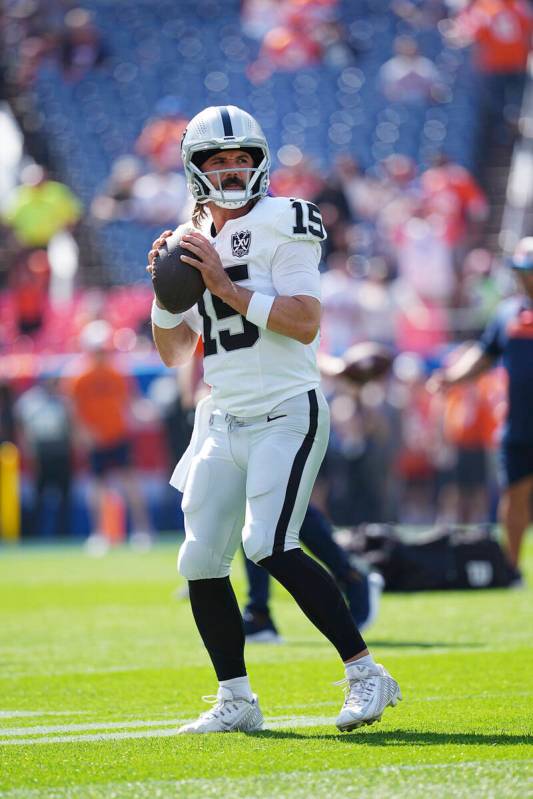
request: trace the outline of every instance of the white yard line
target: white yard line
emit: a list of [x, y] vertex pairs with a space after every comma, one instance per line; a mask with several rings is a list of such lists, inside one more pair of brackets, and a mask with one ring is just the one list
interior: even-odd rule
[[82, 724], [48, 725], [43, 725], [12, 728], [0, 728], [0, 737], [38, 735], [59, 732], [67, 733], [70, 732], [83, 732], [91, 730], [97, 730], [164, 726], [173, 724], [182, 723], [181, 719], [171, 718], [173, 719], [145, 720], [136, 720], [120, 722], [98, 722]]
[[[106, 740], [117, 740], [139, 738], [166, 737], [177, 735], [177, 727], [182, 724], [193, 720], [183, 718], [154, 721], [122, 722], [82, 725], [68, 725], [48, 727], [18, 728], [10, 730], [1, 730], [0, 735], [9, 735], [13, 737], [0, 738], [0, 746], [90, 742]], [[265, 729], [282, 729], [286, 728], [334, 725], [333, 717], [317, 716], [298, 716], [294, 717], [280, 716], [265, 719]], [[53, 735], [42, 735], [42, 737], [27, 737], [45, 732], [56, 731], [73, 732], [91, 729], [98, 729], [152, 727], [159, 726], [159, 729], [146, 729], [124, 732], [103, 732], [91, 734]], [[28, 736], [20, 738], [21, 734]]]
[[[126, 733], [122, 734], [107, 733], [106, 731], [136, 729], [150, 727], [162, 729], [171, 726], [177, 726], [192, 719], [171, 717], [151, 720], [139, 719], [120, 721], [108, 721], [54, 725], [40, 725], [9, 728], [0, 728], [0, 745], [31, 743], [62, 742], [63, 738], [49, 737], [53, 733], [63, 733], [65, 740], [100, 740], [105, 735], [111, 740], [123, 737], [142, 737], [142, 731], [133, 735]], [[283, 713], [283, 711], [304, 710], [308, 708], [306, 704], [276, 705], [273, 710], [282, 711], [281, 715], [272, 716], [266, 723], [269, 727], [285, 728], [293, 726], [298, 727], [329, 725], [334, 723], [333, 718], [325, 716], [306, 716]], [[408, 698], [410, 702], [444, 702], [468, 700], [475, 701], [497, 698], [504, 695], [497, 692], [486, 692], [478, 694], [471, 694], [412, 697]], [[89, 714], [89, 711], [0, 711], [0, 718], [33, 717], [41, 717], [47, 715], [68, 716]], [[314, 707], [327, 707], [336, 708], [340, 706], [340, 700], [313, 703]], [[504, 693], [506, 697], [512, 696], [521, 697], [533, 695], [531, 691], [513, 691]], [[97, 730], [103, 731], [92, 737], [69, 735], [71, 733], [86, 733]], [[26, 741], [6, 741], [12, 737], [25, 737]], [[41, 738], [33, 740], [33, 736], [49, 736]]]
[[55, 716], [62, 716], [85, 715], [89, 714], [91, 711], [79, 711], [75, 710], [67, 711], [28, 710], [0, 710], [0, 719], [32, 717]]

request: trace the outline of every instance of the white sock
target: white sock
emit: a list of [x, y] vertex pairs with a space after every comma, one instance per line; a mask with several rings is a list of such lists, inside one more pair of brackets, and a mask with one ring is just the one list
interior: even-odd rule
[[220, 686], [231, 690], [235, 698], [242, 698], [251, 701], [253, 698], [253, 692], [252, 692], [248, 676], [246, 674], [245, 676], [222, 681], [218, 681]]
[[344, 663], [345, 667], [346, 675], [349, 678], [352, 671], [351, 667], [356, 667], [363, 666], [371, 668], [376, 665], [372, 655], [369, 654], [349, 663]]

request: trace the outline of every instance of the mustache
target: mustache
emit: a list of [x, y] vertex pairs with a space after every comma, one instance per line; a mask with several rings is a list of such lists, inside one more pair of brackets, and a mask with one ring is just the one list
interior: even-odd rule
[[236, 188], [244, 190], [246, 187], [243, 181], [236, 177], [229, 177], [222, 181], [221, 185], [222, 189]]

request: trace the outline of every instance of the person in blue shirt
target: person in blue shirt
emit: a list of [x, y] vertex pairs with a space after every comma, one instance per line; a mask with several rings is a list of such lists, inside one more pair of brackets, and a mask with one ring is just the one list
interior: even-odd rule
[[520, 293], [501, 302], [480, 338], [453, 364], [434, 373], [428, 382], [428, 389], [435, 390], [448, 387], [478, 375], [492, 366], [500, 359], [508, 375], [508, 408], [501, 440], [500, 458], [502, 486], [498, 512], [506, 535], [506, 548], [513, 582], [519, 585], [522, 581], [519, 565], [521, 545], [527, 528], [531, 520], [531, 502], [533, 491], [533, 237], [526, 237], [519, 242], [510, 263], [518, 281]]

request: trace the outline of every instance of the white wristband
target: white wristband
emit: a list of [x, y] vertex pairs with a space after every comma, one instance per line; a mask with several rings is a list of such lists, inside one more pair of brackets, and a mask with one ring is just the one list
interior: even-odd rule
[[246, 319], [261, 328], [267, 328], [267, 324], [270, 312], [275, 299], [276, 298], [257, 292], [253, 292], [252, 296], [249, 303], [246, 315]]
[[164, 329], [171, 329], [177, 327], [184, 320], [184, 314], [173, 314], [158, 306], [154, 298], [151, 311], [151, 321], [158, 327]]

